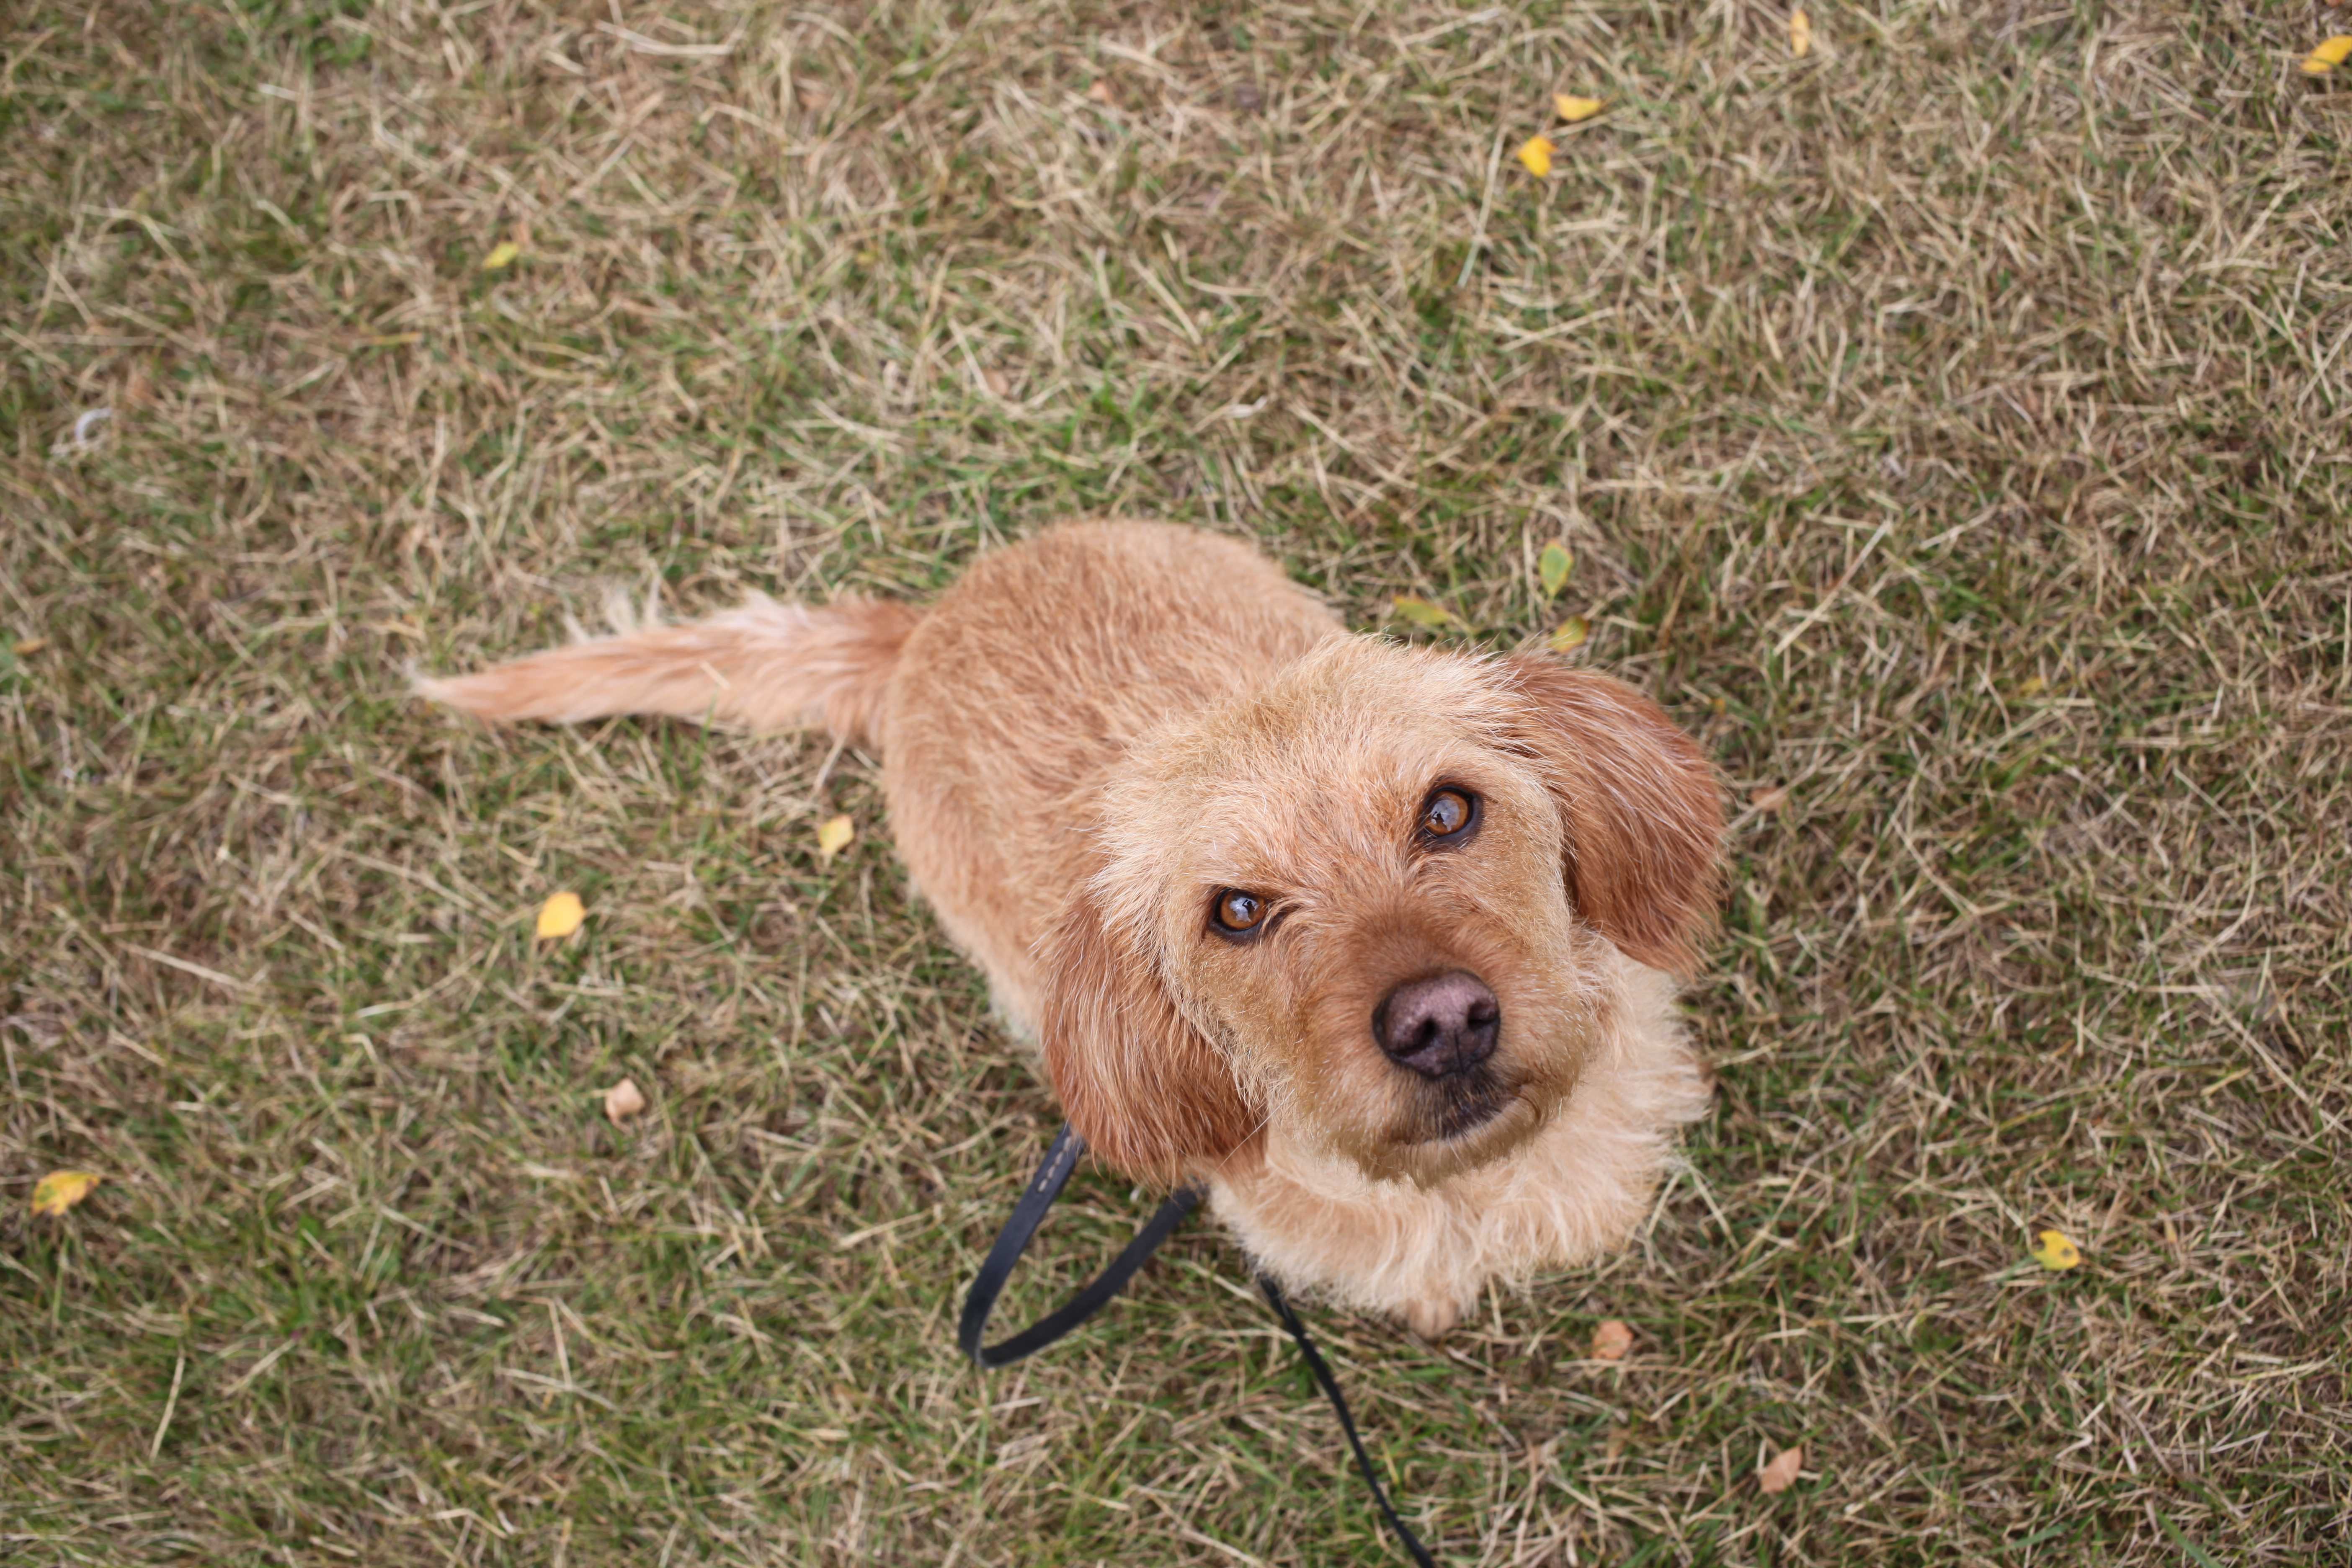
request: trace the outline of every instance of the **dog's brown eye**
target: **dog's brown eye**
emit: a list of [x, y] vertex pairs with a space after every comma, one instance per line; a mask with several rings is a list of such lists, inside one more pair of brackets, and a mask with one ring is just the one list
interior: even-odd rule
[[1435, 792], [1423, 805], [1420, 827], [1431, 838], [1447, 838], [1458, 834], [1470, 824], [1473, 815], [1472, 800], [1465, 794], [1456, 790], [1445, 789]]
[[1219, 895], [1213, 909], [1213, 918], [1218, 928], [1225, 933], [1238, 935], [1253, 931], [1260, 926], [1265, 918], [1265, 903], [1258, 895], [1238, 889], [1226, 889]]

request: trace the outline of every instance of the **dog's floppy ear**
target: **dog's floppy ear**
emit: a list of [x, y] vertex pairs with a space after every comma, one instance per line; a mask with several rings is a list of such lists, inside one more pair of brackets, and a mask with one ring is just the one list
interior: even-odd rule
[[1130, 936], [1108, 923], [1090, 885], [1084, 882], [1038, 948], [1045, 976], [1039, 1026], [1046, 1068], [1067, 1120], [1106, 1165], [1141, 1179], [1174, 1184], [1198, 1166], [1223, 1159], [1253, 1136], [1262, 1119], [1250, 1109], [1230, 1067], [1213, 1045], [1180, 1014], [1159, 976], [1157, 966]]
[[1563, 816], [1568, 890], [1578, 911], [1626, 955], [1652, 967], [1685, 973], [1696, 964], [1696, 942], [1713, 923], [1720, 891], [1723, 805], [1716, 773], [1697, 746], [1651, 699], [1619, 680], [1538, 656], [1519, 655], [1501, 659], [1496, 667], [1523, 706], [1514, 740], [1536, 759]]

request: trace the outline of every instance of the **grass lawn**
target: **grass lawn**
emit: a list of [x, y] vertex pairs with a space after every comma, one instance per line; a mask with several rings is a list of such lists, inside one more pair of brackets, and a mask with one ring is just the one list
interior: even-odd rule
[[[2352, 1563], [2352, 67], [2312, 78], [2296, 62], [2352, 14], [2308, 0], [1812, 0], [1808, 57], [1773, 3], [733, 3], [14, 0], [0, 16], [0, 1559], [28, 1563], [1295, 1565], [1402, 1562], [1232, 1248], [1197, 1225], [1079, 1340], [1006, 1373], [976, 1374], [950, 1342], [960, 1291], [1057, 1118], [890, 856], [869, 757], [667, 722], [491, 733], [408, 701], [403, 679], [543, 645], [615, 591], [698, 612], [744, 593], [932, 592], [981, 550], [1074, 512], [1167, 516], [1254, 539], [1364, 628], [1516, 647], [1581, 616], [1586, 659], [1651, 689], [1719, 759], [1737, 808], [1725, 928], [1687, 1001], [1718, 1089], [1643, 1235], [1615, 1261], [1499, 1294], [1440, 1347], [1379, 1322], [1311, 1310], [1408, 1514], [1450, 1564], [2294, 1564]], [[1005, 1310], [1032, 1313], [1109, 1253], [1150, 1200], [1084, 1173]], [[1538, 180], [1513, 157], [1559, 90], [1605, 98]], [[62, 1218], [28, 1213], [34, 1182], [61, 1166], [105, 1179]], [[572, 942], [535, 944], [530, 913], [563, 888], [590, 910]], [[2080, 1268], [2046, 1272], [2027, 1252], [2045, 1226], [2081, 1243]], [[601, 1096], [627, 1075], [650, 1110], [615, 1128]], [[1759, 1465], [1795, 1444], [1802, 1478], [1766, 1496]], [[1588, 1354], [1606, 1318], [1634, 1329], [1624, 1362]], [[842, 811], [860, 836], [828, 861], [814, 826]], [[1556, 600], [1536, 568], [1555, 538], [1575, 556]], [[1458, 617], [1434, 632], [1395, 617], [1400, 595]]]

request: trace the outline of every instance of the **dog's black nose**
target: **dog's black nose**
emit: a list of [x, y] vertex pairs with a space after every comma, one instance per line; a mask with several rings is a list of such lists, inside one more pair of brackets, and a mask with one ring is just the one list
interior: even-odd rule
[[1373, 1036], [1390, 1058], [1421, 1075], [1434, 1079], [1466, 1071], [1489, 1058], [1499, 1035], [1499, 1003], [1479, 977], [1460, 970], [1398, 984], [1377, 1006], [1372, 1020]]

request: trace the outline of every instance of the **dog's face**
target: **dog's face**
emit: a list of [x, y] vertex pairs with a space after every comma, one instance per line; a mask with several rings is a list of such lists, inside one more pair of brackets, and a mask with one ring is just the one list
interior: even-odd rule
[[1085, 883], [1042, 948], [1047, 988], [1041, 1027], [1049, 1068], [1071, 1121], [1108, 1163], [1169, 1180], [1234, 1157], [1265, 1131], [1352, 1158], [1369, 1175], [1429, 1182], [1510, 1152], [1572, 1092], [1605, 1020], [1616, 952], [1659, 968], [1682, 968], [1713, 909], [1722, 817], [1714, 774], [1690, 742], [1646, 699], [1612, 679], [1535, 658], [1486, 659], [1353, 638], [1333, 640], [1245, 700], [1146, 738], [1107, 789]]

